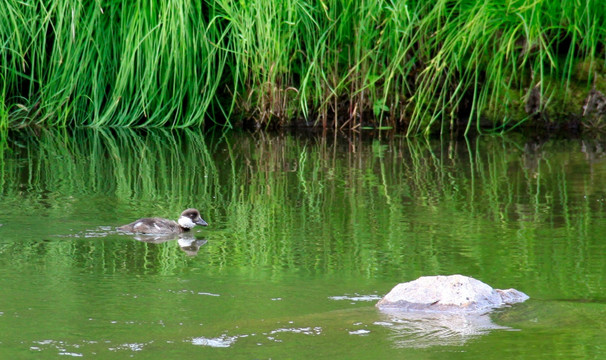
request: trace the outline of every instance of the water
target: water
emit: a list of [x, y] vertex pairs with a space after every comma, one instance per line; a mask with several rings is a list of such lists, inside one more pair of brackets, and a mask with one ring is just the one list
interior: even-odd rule
[[[340, 358], [347, 359], [408, 358], [605, 358], [606, 308], [606, 160], [603, 141], [564, 140], [535, 143], [518, 138], [489, 137], [467, 142], [408, 140], [398, 137], [335, 137], [230, 133], [226, 136], [202, 136], [194, 131], [88, 131], [68, 132], [10, 133], [0, 152], [0, 359], [76, 357], [165, 359], [170, 358]], [[424, 317], [379, 312], [373, 304], [396, 284], [425, 275], [458, 273], [472, 276], [497, 288], [515, 287], [531, 296], [530, 301], [481, 317]], [[196, 228], [189, 239], [148, 242], [115, 232], [115, 227], [143, 216], [176, 217], [186, 207], [198, 207], [209, 228]]]

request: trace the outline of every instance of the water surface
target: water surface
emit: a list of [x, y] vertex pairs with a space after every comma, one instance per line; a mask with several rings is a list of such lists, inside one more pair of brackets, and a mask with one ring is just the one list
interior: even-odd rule
[[[601, 358], [606, 357], [603, 336], [606, 331], [606, 160], [603, 142], [595, 140], [559, 140], [537, 143], [514, 137], [485, 137], [466, 142], [408, 140], [398, 137], [305, 136], [231, 133], [225, 136], [202, 135], [193, 131], [93, 131], [10, 133], [0, 149], [0, 358], [65, 357], [134, 358], [340, 358], [347, 359], [408, 358]], [[399, 282], [414, 280], [419, 276], [458, 273], [474, 277], [497, 288], [515, 287], [531, 296], [530, 301], [479, 318], [414, 317], [379, 312], [373, 304]], [[115, 232], [115, 227], [147, 215], [174, 218], [186, 207], [198, 207], [210, 227], [196, 229], [187, 239], [143, 239]]]

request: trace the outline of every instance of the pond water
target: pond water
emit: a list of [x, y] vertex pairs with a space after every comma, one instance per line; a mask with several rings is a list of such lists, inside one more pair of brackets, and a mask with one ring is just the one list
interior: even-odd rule
[[[481, 137], [469, 142], [410, 140], [395, 136], [315, 136], [229, 133], [203, 136], [194, 131], [105, 131], [47, 132], [11, 133], [0, 142], [0, 359], [75, 357], [121, 358], [337, 359], [426, 358], [606, 358], [606, 144], [597, 140], [556, 140], [538, 143], [515, 137]], [[529, 301], [476, 318], [428, 318], [382, 313], [373, 304], [397, 283], [437, 274], [465, 274], [498, 288], [517, 288], [532, 297]], [[115, 227], [149, 215], [175, 218], [187, 207], [198, 207], [210, 227], [196, 228], [188, 239], [143, 239], [115, 232]]]

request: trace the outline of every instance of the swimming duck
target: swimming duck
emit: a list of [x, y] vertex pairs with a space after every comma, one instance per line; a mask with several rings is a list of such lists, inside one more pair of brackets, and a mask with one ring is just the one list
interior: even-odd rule
[[125, 232], [148, 234], [177, 234], [189, 231], [196, 225], [207, 226], [208, 224], [202, 219], [198, 210], [193, 208], [183, 210], [177, 222], [168, 219], [153, 217], [155, 218], [142, 218], [128, 224], [118, 227], [117, 230]]

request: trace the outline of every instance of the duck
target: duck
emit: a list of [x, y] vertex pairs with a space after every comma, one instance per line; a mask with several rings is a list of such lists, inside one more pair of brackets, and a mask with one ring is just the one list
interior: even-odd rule
[[199, 211], [194, 208], [190, 208], [183, 211], [177, 221], [157, 217], [149, 218], [142, 218], [128, 224], [118, 227], [117, 230], [130, 233], [151, 234], [181, 234], [189, 231], [197, 225], [208, 226], [208, 224], [202, 219]]

